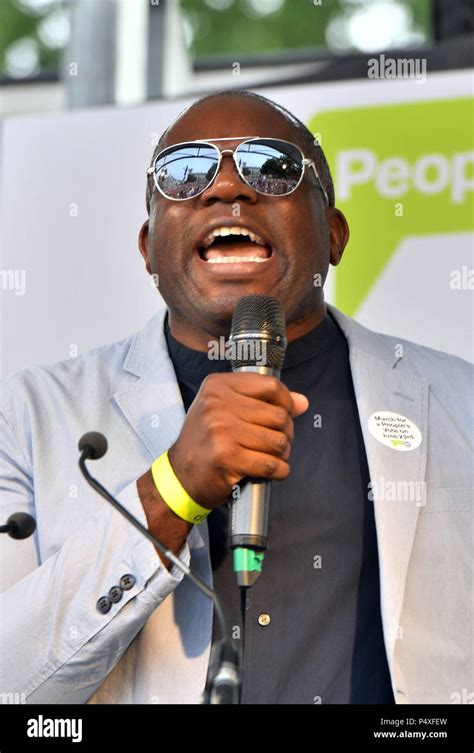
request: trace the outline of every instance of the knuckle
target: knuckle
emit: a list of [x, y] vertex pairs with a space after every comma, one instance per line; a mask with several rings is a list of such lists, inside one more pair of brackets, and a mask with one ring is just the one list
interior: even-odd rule
[[215, 396], [207, 391], [208, 390], [202, 389], [200, 396], [200, 403], [201, 409], [205, 414], [213, 410], [215, 406]]
[[200, 390], [201, 396], [207, 396], [209, 392], [213, 387], [214, 379], [215, 374], [208, 374], [203, 380], [201, 384]]
[[228, 439], [223, 432], [222, 433], [218, 427], [212, 432], [210, 433], [209, 442], [210, 450], [214, 459], [220, 459], [224, 460], [231, 454], [231, 450]]
[[288, 415], [284, 408], [280, 406], [276, 406], [273, 410], [273, 417], [275, 422], [277, 426], [283, 428], [287, 426], [288, 420]]
[[219, 417], [214, 412], [209, 409], [207, 418], [206, 419], [206, 428], [208, 435], [214, 438], [220, 435], [221, 431], [221, 422]]
[[288, 445], [284, 452], [280, 456], [282, 460], [287, 461], [289, 460], [291, 453], [291, 447], [288, 443]]
[[277, 472], [279, 465], [278, 460], [276, 459], [269, 459], [264, 461], [264, 471], [266, 476], [273, 476]]
[[273, 376], [266, 376], [266, 382], [268, 389], [268, 391], [271, 396], [276, 396], [279, 392], [281, 388], [281, 382], [277, 377]]
[[203, 380], [200, 387], [199, 391], [200, 397], [210, 398], [214, 397], [218, 394], [221, 394], [223, 387], [223, 374], [219, 373], [211, 373], [206, 376]]
[[200, 406], [203, 418], [208, 421], [217, 420], [217, 416], [221, 415], [222, 403], [219, 396], [211, 392], [207, 392], [202, 395], [200, 401]]
[[213, 465], [221, 464], [222, 461], [226, 458], [227, 452], [225, 437], [222, 436], [220, 431], [215, 429], [208, 429], [205, 439], [206, 451], [209, 459]]
[[277, 452], [281, 453], [285, 453], [288, 449], [288, 439], [285, 434], [279, 433], [277, 437], [275, 438], [274, 442], [274, 446]]

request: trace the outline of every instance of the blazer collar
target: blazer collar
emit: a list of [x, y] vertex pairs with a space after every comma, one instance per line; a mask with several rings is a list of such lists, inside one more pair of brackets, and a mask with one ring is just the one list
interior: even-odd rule
[[132, 341], [123, 365], [124, 370], [137, 376], [141, 376], [149, 372], [158, 365], [160, 356], [169, 359], [164, 330], [164, 321], [167, 310], [163, 304], [148, 322], [132, 337]]
[[393, 367], [401, 359], [396, 354], [389, 337], [366, 328], [355, 320], [344, 314], [331, 304], [326, 304], [327, 308], [330, 312], [344, 333], [350, 347], [355, 347], [366, 354], [374, 357], [383, 362], [389, 367]]

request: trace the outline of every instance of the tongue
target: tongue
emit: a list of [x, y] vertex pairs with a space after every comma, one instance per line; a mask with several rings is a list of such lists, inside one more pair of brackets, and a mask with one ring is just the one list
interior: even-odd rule
[[214, 242], [212, 246], [206, 249], [203, 254], [203, 258], [207, 261], [218, 258], [232, 256], [237, 256], [243, 258], [258, 258], [265, 259], [269, 257], [269, 249], [265, 246], [259, 245], [250, 241], [236, 241], [231, 244], [227, 241], [225, 244], [219, 245], [219, 239]]

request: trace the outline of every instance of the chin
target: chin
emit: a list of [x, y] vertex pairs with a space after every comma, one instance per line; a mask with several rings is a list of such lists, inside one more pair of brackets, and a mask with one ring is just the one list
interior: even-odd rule
[[215, 335], [227, 335], [230, 331], [233, 315], [239, 296], [238, 297], [223, 301], [213, 300], [211, 306], [208, 301], [200, 308], [198, 316], [205, 326], [205, 330]]

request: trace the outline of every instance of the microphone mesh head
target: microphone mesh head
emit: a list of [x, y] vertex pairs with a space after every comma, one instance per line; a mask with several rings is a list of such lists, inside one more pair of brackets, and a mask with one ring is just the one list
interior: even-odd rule
[[281, 371], [284, 359], [286, 346], [286, 337], [285, 318], [282, 305], [279, 301], [269, 296], [257, 295], [251, 295], [240, 298], [235, 309], [232, 322], [231, 340], [234, 344], [232, 363], [233, 369], [249, 366], [263, 365], [274, 370]]

